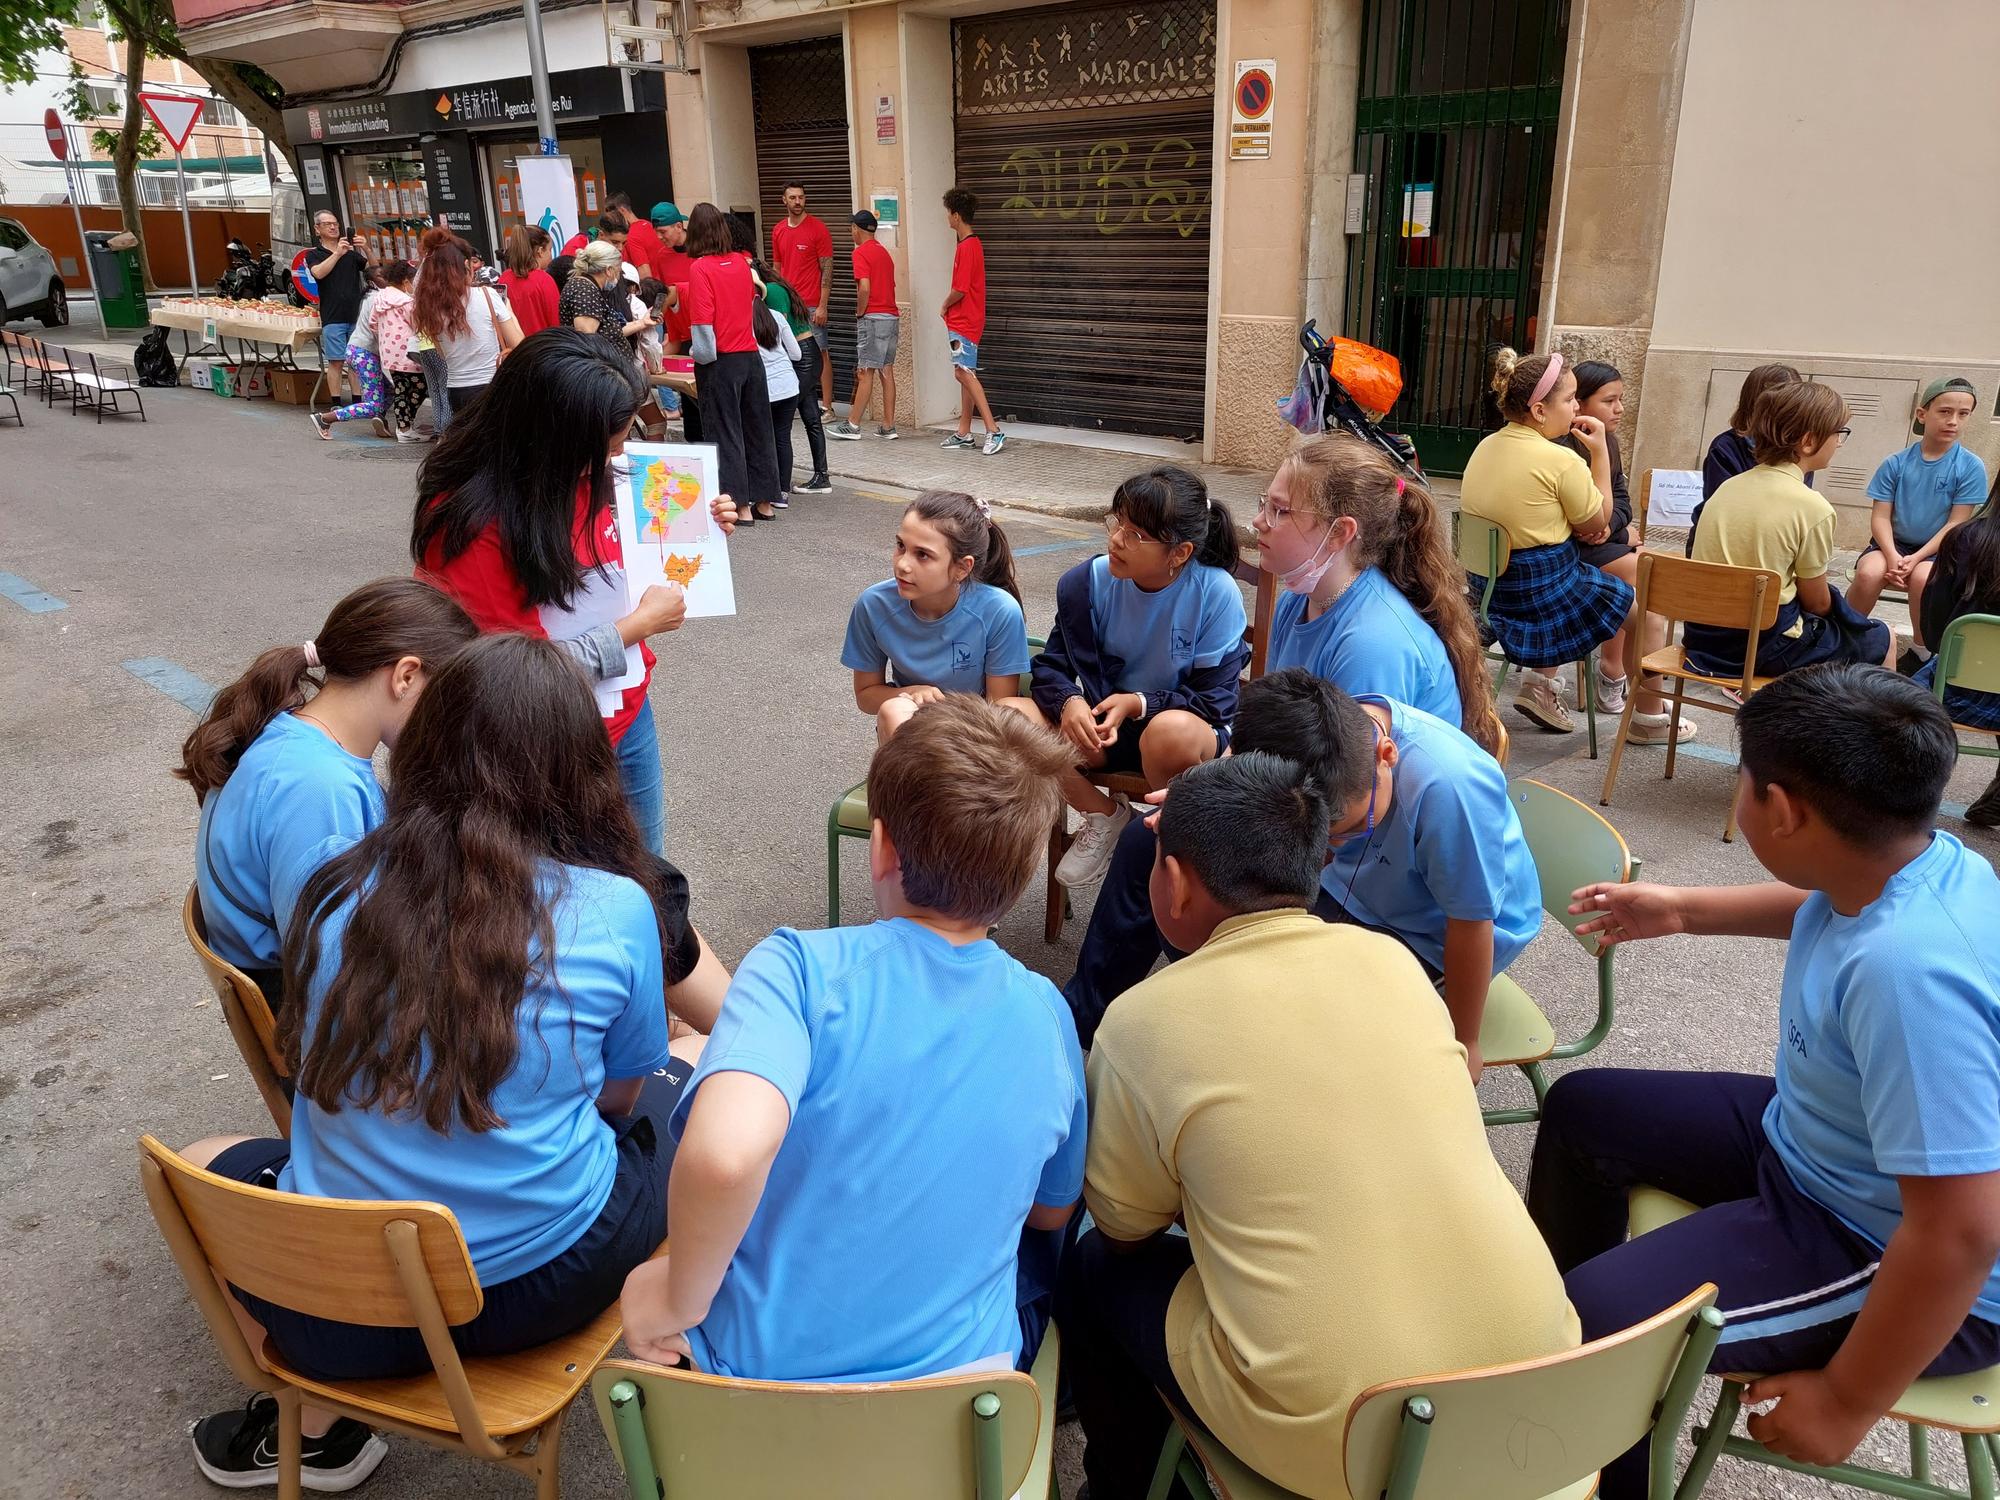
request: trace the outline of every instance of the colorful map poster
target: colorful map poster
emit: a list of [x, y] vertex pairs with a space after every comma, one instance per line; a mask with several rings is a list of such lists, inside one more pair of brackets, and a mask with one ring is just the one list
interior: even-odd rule
[[630, 598], [635, 602], [650, 585], [674, 583], [686, 591], [688, 618], [735, 615], [736, 610], [726, 537], [713, 520], [710, 506], [719, 492], [718, 451], [713, 445], [628, 444], [624, 452], [629, 466], [620, 479], [615, 506]]

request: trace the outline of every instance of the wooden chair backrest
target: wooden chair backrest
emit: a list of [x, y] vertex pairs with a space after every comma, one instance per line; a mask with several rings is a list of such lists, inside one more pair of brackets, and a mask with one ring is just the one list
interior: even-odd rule
[[1646, 610], [1665, 616], [1669, 621], [1690, 622], [1721, 628], [1760, 632], [1769, 630], [1776, 621], [1782, 584], [1776, 573], [1767, 570], [1703, 562], [1648, 550], [1639, 554], [1639, 594]]
[[1510, 758], [1511, 737], [1497, 708], [1488, 708], [1487, 713], [1495, 738], [1494, 757], [1504, 771]]
[[275, 1041], [275, 1020], [261, 988], [238, 968], [221, 959], [209, 946], [197, 885], [190, 884], [183, 906], [183, 930], [213, 991], [247, 1069], [281, 1133], [290, 1137], [291, 1106], [280, 1081], [289, 1076], [283, 1056]]
[[1567, 910], [1573, 890], [1598, 882], [1625, 883], [1631, 876], [1632, 858], [1623, 837], [1594, 809], [1563, 792], [1538, 781], [1523, 778], [1509, 783], [1509, 797], [1519, 818], [1539, 876], [1544, 911], [1564, 927], [1593, 957], [1600, 949], [1595, 935], [1577, 936], [1575, 928], [1592, 914], [1573, 916]]
[[161, 1173], [168, 1201], [153, 1204], [162, 1231], [174, 1245], [177, 1218], [208, 1264], [229, 1283], [249, 1293], [298, 1312], [368, 1326], [418, 1328], [421, 1314], [412, 1301], [430, 1287], [446, 1324], [463, 1324], [479, 1314], [484, 1298], [455, 1215], [436, 1203], [325, 1199], [249, 1186], [195, 1167], [149, 1135], [141, 1139], [142, 1161]]
[[1419, 1476], [1408, 1500], [1540, 1500], [1582, 1480], [1647, 1436], [1703, 1309], [1712, 1305], [1717, 1289], [1708, 1283], [1645, 1322], [1567, 1353], [1512, 1364], [1381, 1384], [1358, 1396], [1349, 1409], [1342, 1455], [1348, 1488], [1357, 1497], [1384, 1493], [1405, 1403], [1415, 1397], [1427, 1398], [1434, 1410]]
[[1458, 560], [1469, 574], [1493, 580], [1503, 575], [1511, 559], [1511, 544], [1505, 528], [1485, 518], [1461, 511], [1456, 514], [1456, 542]]
[[1646, 539], [1650, 507], [1650, 495], [1654, 470], [1648, 468], [1637, 473], [1636, 484], [1631, 486], [1632, 502], [1632, 524], [1637, 541], [1643, 546]]
[[882, 1384], [789, 1384], [740, 1380], [616, 1359], [602, 1364], [591, 1378], [592, 1399], [614, 1452], [621, 1454], [608, 1393], [615, 1384], [628, 1380], [642, 1392], [642, 1419], [665, 1496], [814, 1496], [818, 1500], [972, 1500], [976, 1493], [973, 1401], [989, 1391], [998, 1399], [1003, 1460], [1001, 1496], [1017, 1494], [1028, 1474], [1038, 1434], [1041, 1406], [1035, 1381], [1025, 1373], [1006, 1371]]
[[1936, 691], [1941, 700], [1945, 686], [1981, 692], [2000, 693], [2000, 616], [1976, 614], [1962, 616], [1952, 621], [1945, 631], [1938, 648], [1939, 665], [1934, 674]]

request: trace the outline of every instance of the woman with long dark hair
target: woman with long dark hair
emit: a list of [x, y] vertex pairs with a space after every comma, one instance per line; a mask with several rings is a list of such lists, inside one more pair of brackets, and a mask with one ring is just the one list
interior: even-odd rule
[[[1952, 621], [1969, 614], [2000, 614], [2000, 479], [1996, 479], [1985, 506], [1971, 519], [1950, 530], [1939, 547], [1935, 569], [1922, 600], [1921, 617], [1915, 621], [1919, 642], [1936, 651]], [[1943, 697], [1944, 706], [1958, 724], [2000, 732], [2000, 694], [1948, 687]], [[1981, 827], [2000, 827], [2000, 774], [1966, 810], [1965, 821]], [[1931, 689], [1939, 661], [1934, 655], [1917, 671], [1915, 680]]]
[[370, 760], [379, 745], [394, 745], [425, 684], [447, 657], [477, 636], [477, 628], [457, 602], [414, 578], [385, 578], [361, 586], [337, 602], [311, 641], [264, 650], [241, 676], [220, 691], [184, 745], [174, 774], [190, 784], [200, 806], [195, 861], [199, 905], [212, 950], [256, 980], [275, 1010], [282, 997], [279, 908], [315, 866], [314, 850], [330, 835], [358, 838], [382, 821], [383, 795]]
[[[1624, 377], [1616, 367], [1604, 361], [1582, 360], [1574, 366], [1579, 414], [1600, 421], [1610, 470], [1611, 513], [1607, 536], [1595, 545], [1576, 538], [1572, 543], [1583, 563], [1606, 570], [1638, 550], [1629, 533], [1633, 510], [1617, 434], [1624, 410]], [[1586, 443], [1573, 431], [1554, 439], [1589, 464], [1593, 457]]]
[[[626, 609], [622, 553], [612, 507], [616, 460], [646, 391], [635, 368], [596, 336], [553, 327], [528, 338], [502, 366], [483, 400], [458, 415], [446, 440], [428, 457], [420, 472], [411, 551], [420, 574], [460, 601], [483, 631], [517, 631], [560, 639], [597, 688], [624, 786], [646, 845], [657, 853], [664, 851], [665, 805], [657, 731], [647, 693], [655, 660], [647, 638], [680, 628], [686, 611], [680, 588], [655, 585]], [[735, 526], [736, 508], [726, 494], [714, 502], [714, 515], [726, 533]], [[636, 673], [641, 679], [620, 689], [610, 683]]]
[[438, 245], [425, 260], [415, 291], [415, 327], [434, 343], [445, 361], [448, 401], [456, 414], [486, 390], [505, 352], [517, 346], [523, 336], [503, 293], [473, 281], [469, 246], [455, 238]]
[[[669, 1040], [669, 1008], [711, 1024], [718, 994], [684, 1005], [699, 947], [669, 867], [649, 855], [627, 808], [589, 689], [564, 653], [548, 642], [510, 633], [473, 642], [438, 671], [401, 737], [385, 820], [363, 839], [335, 852], [306, 883], [287, 926], [284, 966], [296, 1003], [281, 1016], [278, 1036], [298, 1088], [291, 1140], [217, 1137], [188, 1148], [187, 1159], [249, 1186], [333, 1199], [438, 1201], [455, 1213], [483, 1289], [482, 1312], [450, 1333], [465, 1356], [496, 1356], [539, 1345], [581, 1327], [617, 1299], [625, 1275], [656, 1252], [666, 1234], [666, 1185], [674, 1148], [666, 1123], [702, 1046], [693, 1035]], [[431, 1368], [420, 1332], [310, 1317], [238, 1292], [238, 1316], [298, 1371], [333, 1381], [410, 1376]], [[202, 1472], [223, 1485], [251, 1483], [276, 1445], [277, 1403], [262, 1396], [196, 1424], [192, 1440]], [[303, 1420], [309, 1489], [347, 1489], [374, 1468], [386, 1448], [365, 1426], [307, 1406]]]
[[744, 501], [744, 524], [775, 516], [778, 478], [768, 387], [754, 327], [755, 289], [748, 255], [737, 249], [728, 218], [713, 203], [697, 203], [689, 219], [687, 254], [692, 258], [688, 302], [697, 387], [704, 437], [718, 447], [722, 488]]

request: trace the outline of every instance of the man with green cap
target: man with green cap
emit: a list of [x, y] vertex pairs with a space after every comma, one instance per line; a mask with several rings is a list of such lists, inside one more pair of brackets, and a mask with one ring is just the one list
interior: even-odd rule
[[684, 346], [692, 336], [689, 321], [683, 307], [685, 300], [684, 289], [689, 281], [691, 262], [684, 252], [686, 237], [686, 217], [674, 203], [662, 201], [654, 205], [649, 216], [652, 228], [661, 247], [654, 258], [652, 276], [675, 291], [665, 322], [666, 337]]

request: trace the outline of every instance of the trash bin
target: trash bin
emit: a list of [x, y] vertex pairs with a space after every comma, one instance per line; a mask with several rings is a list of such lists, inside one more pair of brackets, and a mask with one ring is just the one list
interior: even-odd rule
[[148, 325], [148, 310], [137, 250], [111, 250], [109, 243], [117, 234], [112, 231], [86, 231], [84, 238], [105, 327], [141, 328]]

